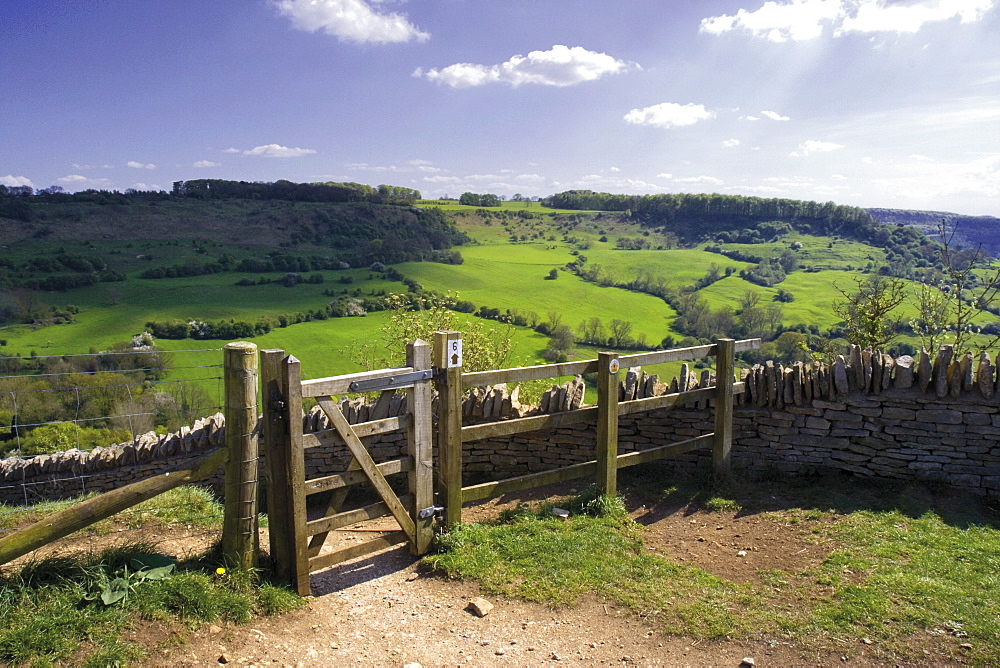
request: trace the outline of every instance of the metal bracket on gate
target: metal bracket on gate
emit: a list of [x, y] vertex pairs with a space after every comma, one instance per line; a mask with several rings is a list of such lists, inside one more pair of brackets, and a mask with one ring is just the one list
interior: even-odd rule
[[422, 509], [418, 513], [418, 518], [423, 519], [427, 519], [433, 517], [440, 519], [443, 515], [444, 507], [440, 506], [432, 506]]
[[428, 380], [433, 377], [433, 369], [426, 369], [428, 370], [416, 371], [378, 378], [369, 379], [354, 381], [350, 383], [349, 388], [350, 392], [364, 392], [388, 390], [411, 386], [417, 381]]
[[277, 422], [282, 419], [285, 404], [278, 390], [272, 388], [270, 395], [269, 410], [272, 414], [271, 418], [273, 422]]

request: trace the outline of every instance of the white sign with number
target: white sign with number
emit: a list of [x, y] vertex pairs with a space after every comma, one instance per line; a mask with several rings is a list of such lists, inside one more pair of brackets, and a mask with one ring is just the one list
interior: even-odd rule
[[462, 339], [448, 340], [448, 367], [462, 367]]

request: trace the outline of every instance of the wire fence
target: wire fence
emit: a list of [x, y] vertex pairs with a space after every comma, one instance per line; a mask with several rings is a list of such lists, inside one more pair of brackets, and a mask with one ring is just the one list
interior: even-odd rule
[[[219, 428], [204, 418], [222, 411], [223, 381], [222, 348], [170, 352], [136, 349], [79, 354], [0, 357], [0, 538], [51, 513], [68, 508], [97, 493], [108, 491], [159, 472], [163, 467], [191, 455], [191, 450], [207, 446], [211, 428]], [[212, 492], [204, 489], [178, 488], [138, 505], [59, 542], [61, 549], [98, 546], [114, 539], [153, 541], [167, 545], [166, 552], [182, 557], [205, 549], [219, 538], [223, 509]], [[100, 446], [105, 461], [92, 472], [83, 462]], [[221, 490], [221, 471], [203, 483]]]
[[[29, 456], [73, 448], [87, 449], [116, 442], [134, 441], [139, 435], [152, 431], [167, 432], [221, 409], [222, 379], [221, 349], [206, 349], [169, 352], [154, 350], [129, 349], [94, 353], [20, 357], [0, 357], [0, 454]], [[172, 364], [174, 357], [183, 357], [183, 363]]]

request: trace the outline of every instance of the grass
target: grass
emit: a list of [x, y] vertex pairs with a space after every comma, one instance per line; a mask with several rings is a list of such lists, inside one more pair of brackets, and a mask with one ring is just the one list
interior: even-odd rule
[[887, 484], [873, 485], [836, 478], [793, 481], [779, 488], [751, 484], [722, 487], [688, 479], [672, 485], [638, 470], [624, 482], [629, 494], [675, 511], [696, 506], [703, 512], [760, 513], [830, 548], [821, 565], [801, 572], [760, 571], [758, 583], [733, 583], [686, 564], [643, 551], [643, 529], [619, 512], [603, 516], [574, 512], [567, 521], [553, 517], [547, 506], [517, 509], [494, 523], [461, 526], [441, 539], [441, 552], [425, 559], [427, 564], [452, 576], [476, 578], [486, 591], [554, 605], [572, 605], [588, 592], [627, 607], [651, 621], [665, 632], [705, 638], [780, 638], [802, 647], [819, 646], [827, 638], [868, 638], [886, 660], [926, 661], [916, 637], [933, 638], [956, 657], [982, 665], [1000, 662], [1000, 529], [996, 510], [923, 487]]
[[[0, 576], [0, 663], [7, 665], [57, 665], [69, 663], [91, 666], [121, 665], [142, 661], [146, 648], [126, 639], [126, 633], [140, 620], [159, 622], [194, 629], [203, 623], [221, 620], [245, 624], [258, 615], [276, 615], [300, 606], [301, 598], [286, 589], [266, 583], [257, 572], [221, 569], [217, 547], [195, 558], [180, 562], [158, 553], [154, 543], [132, 542], [93, 552], [86, 552], [29, 562]], [[145, 527], [175, 523], [221, 527], [221, 506], [206, 491], [184, 486], [139, 505], [93, 527], [99, 534], [103, 523]], [[0, 514], [5, 528], [39, 520], [60, 506], [48, 504], [16, 512], [5, 507]]]

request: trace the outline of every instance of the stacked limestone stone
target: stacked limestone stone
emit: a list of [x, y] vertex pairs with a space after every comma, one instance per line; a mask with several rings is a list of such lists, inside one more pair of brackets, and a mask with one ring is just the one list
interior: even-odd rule
[[977, 361], [970, 351], [956, 359], [951, 346], [942, 346], [933, 360], [926, 349], [922, 349], [916, 359], [908, 355], [895, 358], [880, 351], [851, 346], [847, 356], [838, 356], [832, 365], [800, 362], [786, 366], [770, 361], [755, 366], [744, 374], [746, 404], [757, 407], [803, 406], [814, 399], [835, 399], [856, 391], [866, 394], [879, 395], [894, 389], [907, 390], [914, 388], [924, 393], [931, 392], [939, 397], [959, 398], [964, 393], [975, 391], [988, 400], [1000, 391], [1000, 377], [996, 374], [1000, 359], [993, 365], [988, 354], [983, 351]]
[[0, 501], [7, 503], [33, 503], [42, 500], [75, 496], [85, 492], [106, 491], [155, 474], [201, 453], [222, 446], [225, 441], [223, 418], [221, 413], [197, 421], [173, 434], [159, 435], [151, 432], [138, 436], [133, 442], [85, 451], [73, 450], [25, 458], [11, 457], [0, 460]]

